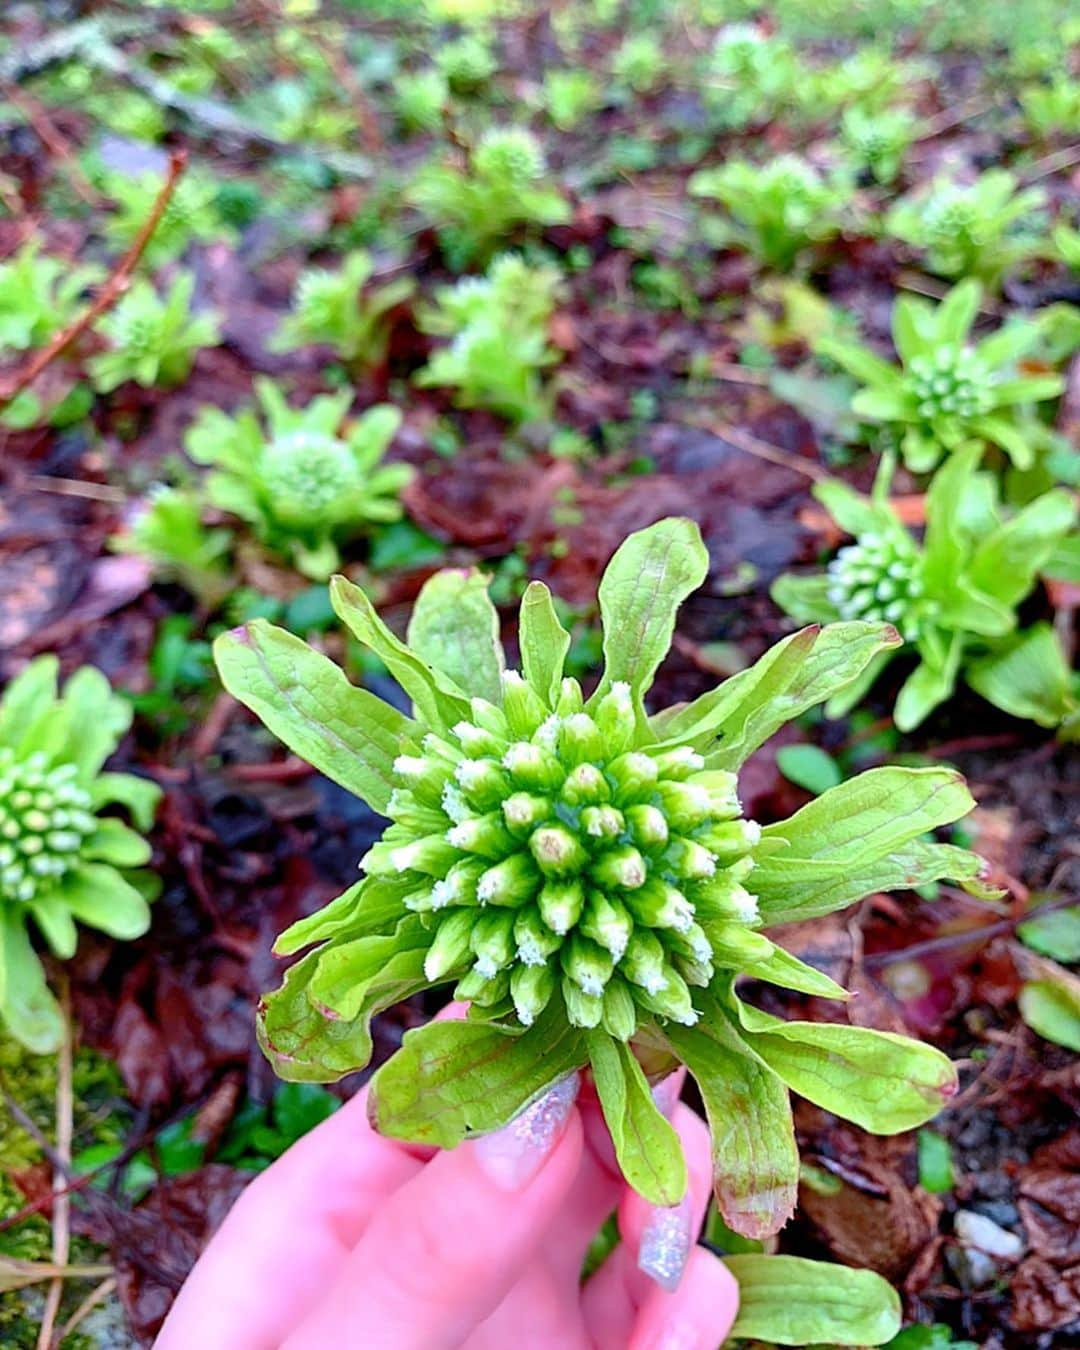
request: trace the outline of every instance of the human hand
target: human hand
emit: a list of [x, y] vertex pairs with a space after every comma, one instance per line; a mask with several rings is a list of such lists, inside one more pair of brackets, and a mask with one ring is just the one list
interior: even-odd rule
[[[377, 1135], [367, 1121], [365, 1090], [290, 1149], [245, 1191], [191, 1274], [162, 1329], [155, 1350], [504, 1350], [716, 1350], [733, 1323], [738, 1301], [736, 1283], [719, 1258], [694, 1243], [708, 1202], [711, 1173], [708, 1132], [697, 1114], [675, 1100], [679, 1080], [668, 1080], [657, 1093], [683, 1143], [691, 1183], [683, 1203], [671, 1210], [654, 1210], [622, 1182], [597, 1102], [573, 1074], [501, 1131], [438, 1154]], [[586, 1249], [607, 1216], [617, 1208], [621, 1242], [584, 1286], [578, 1278]]]

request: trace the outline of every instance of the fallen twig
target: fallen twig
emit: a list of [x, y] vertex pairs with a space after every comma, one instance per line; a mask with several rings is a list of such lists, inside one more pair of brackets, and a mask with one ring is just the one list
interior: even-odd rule
[[829, 475], [822, 467], [795, 454], [765, 441], [752, 434], [732, 425], [704, 419], [700, 421], [684, 419], [684, 424], [713, 434], [739, 450], [760, 459], [779, 465], [816, 481], [828, 480]]
[[[68, 1190], [73, 1134], [73, 1057], [70, 989], [65, 978], [60, 988], [60, 1003], [63, 1021], [63, 1034], [57, 1056], [56, 1123], [56, 1152], [59, 1160], [53, 1176], [52, 1239], [52, 1263], [61, 1271], [68, 1266], [70, 1251], [70, 1226], [71, 1204]], [[52, 1350], [54, 1342], [53, 1333], [60, 1308], [64, 1285], [64, 1274], [58, 1273], [50, 1284], [38, 1337], [37, 1350]]]
[[0, 409], [6, 406], [23, 390], [33, 383], [49, 364], [90, 327], [103, 314], [113, 307], [128, 288], [134, 271], [170, 200], [187, 163], [187, 152], [180, 150], [172, 155], [167, 175], [150, 214], [127, 252], [84, 313], [61, 330], [0, 388]]
[[104, 1301], [117, 1288], [117, 1281], [114, 1275], [109, 1275], [93, 1290], [82, 1301], [59, 1331], [56, 1340], [59, 1347], [63, 1346], [69, 1337], [94, 1308]]

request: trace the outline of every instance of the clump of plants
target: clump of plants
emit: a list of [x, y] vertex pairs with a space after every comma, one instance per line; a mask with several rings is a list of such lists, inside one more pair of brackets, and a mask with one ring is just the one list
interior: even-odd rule
[[720, 202], [732, 223], [731, 242], [748, 250], [766, 266], [782, 271], [790, 271], [813, 245], [835, 237], [841, 230], [845, 211], [851, 202], [853, 187], [846, 173], [839, 171], [826, 175], [805, 159], [793, 154], [784, 154], [763, 165], [732, 158], [719, 167], [700, 170], [688, 182], [691, 195]]
[[437, 573], [418, 596], [405, 644], [386, 628], [363, 592], [340, 577], [331, 582], [332, 605], [353, 636], [377, 655], [413, 701], [411, 716], [348, 683], [340, 669], [289, 633], [258, 621], [217, 640], [216, 657], [225, 686], [295, 751], [392, 820], [362, 862], [363, 878], [327, 908], [293, 926], [277, 942], [280, 955], [308, 950], [260, 1010], [260, 1042], [283, 1077], [311, 1081], [333, 1080], [368, 1063], [372, 1014], [431, 985], [471, 1002], [468, 1019], [417, 1028], [373, 1080], [369, 1109], [380, 1131], [444, 1147], [501, 1126], [565, 1074], [589, 1064], [625, 1177], [651, 1203], [675, 1205], [687, 1185], [681, 1147], [648, 1088], [682, 1061], [698, 1082], [714, 1136], [717, 1198], [725, 1223], [755, 1239], [777, 1231], [793, 1210], [799, 1169], [788, 1090], [879, 1133], [906, 1130], [930, 1118], [955, 1089], [955, 1071], [940, 1052], [902, 1037], [847, 1025], [782, 1021], [745, 1002], [734, 989], [739, 974], [842, 1002], [845, 990], [765, 937], [761, 927], [832, 912], [875, 890], [949, 877], [982, 894], [978, 857], [924, 836], [962, 816], [973, 803], [959, 775], [944, 769], [879, 768], [827, 791], [788, 820], [762, 828], [742, 816], [736, 775], [748, 755], [790, 719], [845, 689], [900, 640], [890, 625], [858, 622], [806, 629], [782, 641], [753, 666], [689, 704], [648, 712], [645, 697], [672, 638], [677, 607], [706, 577], [709, 559], [695, 524], [676, 518], [631, 536], [613, 557], [599, 588], [605, 668], [591, 697], [562, 672], [570, 640], [542, 583], [527, 587], [520, 614], [521, 671], [506, 669], [495, 612], [480, 574], [458, 571]]
[[[893, 716], [900, 730], [912, 730], [951, 696], [960, 677], [1006, 712], [1018, 712], [1024, 699], [1025, 714], [1046, 725], [1059, 725], [1072, 706], [1052, 674], [1036, 699], [1037, 667], [1012, 658], [1019, 626], [1018, 610], [1063, 539], [1076, 526], [1077, 508], [1072, 494], [1062, 488], [1049, 491], [1011, 514], [1002, 507], [995, 475], [976, 471], [983, 448], [976, 442], [958, 449], [934, 476], [927, 498], [925, 534], [921, 543], [895, 513], [888, 496], [893, 467], [892, 457], [884, 457], [871, 497], [865, 498], [837, 480], [816, 484], [814, 492], [840, 527], [856, 539], [840, 551], [823, 574], [781, 576], [771, 589], [774, 599], [796, 622], [889, 621], [916, 650], [919, 661], [898, 694]], [[883, 651], [852, 686], [833, 696], [827, 711], [837, 717], [851, 710], [897, 652]]]
[[1045, 247], [1045, 218], [1040, 212], [1046, 201], [1045, 191], [1036, 187], [1018, 190], [1016, 177], [1005, 169], [988, 170], [970, 185], [942, 179], [899, 200], [886, 217], [886, 232], [924, 254], [927, 267], [936, 274], [954, 278], [972, 277], [995, 289], [1007, 272]]
[[461, 95], [474, 94], [485, 86], [498, 70], [498, 62], [489, 42], [476, 33], [468, 33], [455, 40], [441, 45], [435, 55], [436, 66], [453, 93]]
[[[179, 178], [143, 254], [146, 264], [153, 269], [179, 258], [193, 242], [212, 242], [227, 235], [215, 206], [218, 188], [209, 177], [194, 171], [188, 171]], [[162, 183], [158, 175], [149, 173], [134, 177], [119, 173], [109, 173], [103, 181], [104, 192], [115, 203], [105, 222], [106, 239], [119, 251], [130, 247], [149, 218], [161, 191]]]
[[207, 498], [215, 506], [251, 524], [257, 538], [271, 550], [289, 559], [305, 577], [324, 581], [340, 563], [339, 544], [377, 523], [399, 520], [403, 513], [399, 494], [413, 474], [409, 465], [380, 463], [401, 422], [401, 413], [391, 405], [378, 405], [346, 423], [352, 392], [317, 397], [302, 409], [290, 408], [281, 389], [269, 378], [255, 381], [257, 406], [231, 416], [216, 408], [204, 408], [185, 437], [185, 448], [193, 461], [213, 467], [206, 481]]
[[892, 183], [900, 172], [906, 152], [917, 134], [919, 124], [917, 118], [907, 108], [899, 107], [869, 111], [857, 104], [844, 110], [841, 121], [842, 141], [859, 164], [866, 167], [877, 182], [884, 185]]
[[[70, 959], [77, 946], [76, 920], [123, 940], [140, 936], [150, 925], [148, 898], [153, 895], [153, 876], [142, 870], [152, 852], [141, 832], [149, 830], [160, 793], [155, 784], [131, 774], [101, 771], [131, 723], [131, 706], [112, 691], [106, 678], [92, 666], [75, 671], [60, 691], [56, 657], [38, 656], [8, 686], [0, 703], [0, 1017], [9, 1033], [30, 1050], [43, 1054], [56, 1050], [63, 1036], [63, 1018], [28, 933], [31, 921], [57, 959]], [[116, 804], [128, 812], [137, 829], [101, 811]]]
[[307, 268], [300, 275], [295, 286], [291, 314], [284, 320], [273, 345], [274, 350], [287, 351], [312, 343], [331, 346], [344, 363], [355, 369], [375, 368], [385, 362], [393, 312], [408, 301], [416, 290], [414, 278], [402, 276], [371, 286], [376, 264], [368, 251], [359, 249], [346, 254], [338, 269]]
[[725, 129], [738, 130], [770, 122], [792, 105], [802, 66], [792, 45], [779, 34], [768, 34], [754, 23], [729, 24], [718, 34], [703, 73], [702, 96], [713, 120]]
[[226, 527], [207, 528], [203, 523], [203, 498], [196, 488], [158, 485], [125, 524], [124, 529], [109, 541], [113, 551], [141, 556], [151, 561], [159, 580], [177, 582], [211, 609], [227, 595], [232, 583], [227, 563], [232, 544], [232, 532]]
[[453, 387], [457, 403], [466, 408], [485, 408], [518, 423], [540, 420], [550, 413], [550, 397], [541, 373], [559, 359], [548, 339], [548, 328], [562, 280], [556, 268], [531, 266], [518, 256], [510, 254], [496, 258], [483, 278], [468, 277], [436, 292], [436, 304], [420, 312], [419, 323], [424, 332], [451, 339], [448, 344], [435, 350], [416, 378], [419, 385]]
[[657, 34], [644, 31], [628, 34], [612, 55], [612, 76], [617, 84], [636, 94], [647, 94], [657, 86], [664, 72], [666, 63], [663, 47]]
[[42, 253], [39, 241], [31, 239], [10, 257], [0, 263], [0, 349], [25, 350], [44, 346], [53, 335], [74, 319], [81, 309], [84, 293], [104, 278], [103, 270], [95, 264], [73, 264]]
[[893, 305], [892, 337], [901, 364], [897, 366], [869, 352], [864, 344], [826, 336], [814, 348], [847, 370], [867, 386], [854, 395], [851, 409], [860, 417], [896, 432], [907, 467], [917, 472], [931, 470], [945, 454], [974, 438], [1002, 447], [1018, 468], [1030, 467], [1034, 458], [1032, 441], [1016, 415], [1016, 408], [1058, 396], [1065, 384], [1055, 373], [1028, 374], [1018, 371], [1016, 362], [1039, 343], [1042, 327], [1037, 320], [1014, 320], [979, 342], [969, 340], [983, 292], [977, 280], [965, 280], [935, 306], [915, 296], [900, 296]]
[[546, 164], [539, 141], [526, 129], [509, 127], [488, 129], [469, 153], [467, 167], [433, 161], [420, 170], [407, 195], [434, 228], [447, 259], [455, 269], [488, 260], [495, 249], [519, 228], [558, 225], [570, 220], [570, 208], [561, 193], [545, 184]]
[[99, 321], [97, 329], [109, 344], [109, 349], [90, 358], [86, 366], [96, 390], [107, 393], [129, 380], [145, 387], [172, 388], [186, 381], [199, 350], [220, 343], [219, 321], [214, 313], [193, 313], [191, 306], [195, 278], [193, 273], [184, 270], [176, 275], [167, 294], [162, 298], [149, 280], [137, 278], [115, 307]]
[[588, 116], [596, 112], [603, 102], [603, 96], [596, 78], [590, 70], [583, 68], [549, 70], [545, 72], [542, 90], [543, 107], [554, 126], [561, 131], [571, 131]]
[[439, 69], [429, 68], [413, 72], [402, 73], [395, 79], [393, 97], [395, 115], [404, 129], [410, 132], [434, 132], [441, 126], [450, 97], [450, 87], [445, 77]]
[[1043, 139], [1055, 136], [1075, 135], [1080, 133], [1080, 81], [1064, 73], [1059, 73], [1047, 83], [1031, 84], [1020, 92], [1019, 99], [1027, 126], [1036, 135]]

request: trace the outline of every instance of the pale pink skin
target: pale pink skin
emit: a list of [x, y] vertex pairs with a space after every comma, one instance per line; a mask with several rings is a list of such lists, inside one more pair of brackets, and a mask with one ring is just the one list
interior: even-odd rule
[[[364, 1090], [282, 1156], [245, 1191], [187, 1280], [155, 1345], [158, 1350], [468, 1350], [712, 1350], [724, 1340], [737, 1313], [737, 1286], [721, 1261], [704, 1248], [692, 1247], [682, 1280], [670, 1294], [637, 1268], [637, 1257], [651, 1207], [625, 1186], [615, 1167], [612, 1146], [595, 1100], [584, 1094], [521, 1185], [497, 1185], [475, 1142], [439, 1154], [378, 1136], [368, 1123]], [[710, 1149], [706, 1126], [692, 1110], [679, 1103], [672, 1116], [689, 1164], [692, 1232], [700, 1229], [710, 1192]], [[608, 1214], [617, 1207], [622, 1243], [582, 1289], [578, 1276], [586, 1248]]]

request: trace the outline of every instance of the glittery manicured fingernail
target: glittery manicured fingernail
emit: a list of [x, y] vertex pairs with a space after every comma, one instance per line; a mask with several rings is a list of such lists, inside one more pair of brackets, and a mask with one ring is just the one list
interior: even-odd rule
[[538, 1171], [562, 1135], [580, 1085], [579, 1075], [574, 1073], [558, 1081], [549, 1091], [498, 1132], [479, 1138], [474, 1145], [474, 1155], [482, 1171], [502, 1190], [513, 1191], [523, 1188]]
[[677, 1073], [672, 1073], [652, 1086], [651, 1091], [654, 1102], [663, 1116], [670, 1118], [680, 1097], [681, 1084]]
[[691, 1197], [688, 1192], [677, 1206], [653, 1208], [643, 1231], [637, 1266], [666, 1291], [672, 1292], [678, 1287], [691, 1250]]

